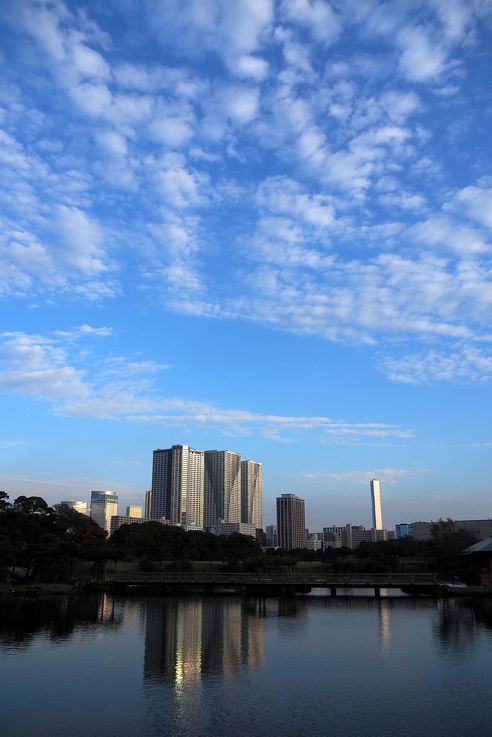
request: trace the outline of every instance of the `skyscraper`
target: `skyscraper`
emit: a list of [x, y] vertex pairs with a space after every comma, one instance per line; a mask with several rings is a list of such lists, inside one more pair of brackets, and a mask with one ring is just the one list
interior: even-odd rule
[[175, 445], [168, 449], [158, 449], [153, 452], [153, 463], [151, 505], [151, 518], [157, 520], [163, 517], [170, 520], [172, 524], [180, 524], [186, 529], [202, 529], [204, 521], [204, 452], [193, 449], [186, 445]]
[[241, 521], [244, 523], [254, 524], [257, 529], [262, 529], [262, 464], [256, 461], [250, 460], [241, 461]]
[[205, 505], [205, 528], [217, 530], [221, 522], [228, 523], [241, 523], [241, 459], [239, 454], [229, 451], [210, 450], [204, 452], [205, 464], [205, 483], [204, 487]]
[[149, 490], [145, 492], [144, 513], [144, 519], [151, 519], [151, 506], [152, 492], [153, 491]]
[[378, 530], [383, 530], [382, 510], [381, 503], [381, 497], [380, 484], [379, 480], [373, 479], [370, 483], [371, 491], [372, 507], [373, 529]]
[[306, 543], [305, 536], [305, 501], [293, 494], [283, 494], [276, 499], [277, 507], [277, 524], [278, 542], [279, 546], [287, 550], [299, 548], [304, 548]]
[[91, 511], [90, 516], [97, 524], [109, 533], [111, 525], [111, 517], [118, 514], [118, 497], [115, 491], [109, 490], [95, 490], [91, 492]]

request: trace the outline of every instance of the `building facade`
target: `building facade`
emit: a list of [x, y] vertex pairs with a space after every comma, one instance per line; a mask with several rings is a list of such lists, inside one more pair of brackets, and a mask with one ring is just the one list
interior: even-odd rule
[[126, 507], [126, 515], [127, 517], [138, 518], [142, 518], [143, 516], [143, 510], [141, 506], [138, 506], [130, 505]]
[[[470, 520], [453, 520], [456, 529], [464, 529], [474, 536], [479, 540], [492, 536], [492, 519], [474, 519]], [[408, 525], [412, 531], [412, 538], [424, 541], [432, 539], [432, 529], [436, 522], [432, 521], [416, 521]]]
[[241, 462], [241, 522], [254, 525], [258, 529], [262, 529], [263, 525], [262, 516], [262, 463], [252, 460], [246, 460]]
[[382, 508], [381, 501], [381, 493], [380, 484], [379, 480], [374, 479], [370, 481], [371, 492], [372, 508], [373, 528], [376, 530], [382, 530], [383, 528]]
[[151, 508], [152, 492], [153, 491], [149, 490], [145, 492], [144, 507], [144, 518], [147, 519], [151, 519]]
[[204, 522], [206, 528], [213, 531], [218, 531], [219, 526], [223, 523], [237, 524], [241, 522], [241, 458], [239, 454], [229, 451], [210, 450], [204, 452], [204, 471], [205, 475], [204, 488], [205, 509]]
[[229, 535], [234, 533], [238, 533], [252, 537], [256, 539], [256, 528], [253, 524], [241, 523], [220, 523], [218, 530], [219, 535]]
[[204, 523], [204, 452], [190, 448], [188, 445], [175, 445], [168, 449], [155, 449], [153, 455], [153, 462], [151, 500], [151, 519], [158, 520], [164, 518], [176, 525], [180, 525], [185, 529], [203, 529]]
[[412, 524], [408, 523], [401, 523], [395, 525], [395, 529], [396, 539], [401, 539], [407, 537], [413, 537], [413, 531]]
[[90, 516], [97, 524], [109, 533], [111, 526], [111, 517], [117, 515], [118, 511], [118, 495], [113, 490], [95, 490], [91, 492], [91, 509]]
[[87, 502], [78, 500], [64, 500], [60, 502], [60, 505], [66, 508], [72, 509], [77, 512], [81, 514], [87, 515], [89, 512], [89, 506]]
[[281, 548], [288, 550], [300, 548], [304, 548], [306, 544], [305, 534], [305, 501], [293, 494], [283, 494], [276, 499], [277, 513], [277, 525], [278, 543]]
[[111, 535], [118, 529], [123, 525], [134, 524], [139, 524], [143, 523], [147, 521], [141, 517], [134, 517], [127, 515], [126, 516], [120, 515], [115, 515], [111, 517], [110, 526], [110, 533]]
[[277, 529], [276, 525], [266, 525], [266, 547], [278, 547]]
[[308, 550], [317, 551], [323, 550], [323, 533], [319, 532], [306, 532], [306, 547]]

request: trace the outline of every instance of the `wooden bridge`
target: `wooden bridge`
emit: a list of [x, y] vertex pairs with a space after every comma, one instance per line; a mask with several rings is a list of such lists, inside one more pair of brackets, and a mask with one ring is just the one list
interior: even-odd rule
[[108, 574], [104, 580], [111, 590], [119, 591], [152, 588], [165, 593], [185, 590], [207, 592], [231, 590], [246, 594], [257, 594], [288, 595], [300, 592], [306, 593], [315, 588], [328, 589], [333, 597], [337, 594], [337, 589], [373, 589], [376, 596], [380, 596], [381, 589], [403, 589], [406, 593], [435, 595], [439, 593], [440, 583], [438, 575], [433, 573], [385, 573], [367, 574], [363, 573], [287, 572], [269, 571], [250, 573], [215, 571], [198, 572], [137, 572]]

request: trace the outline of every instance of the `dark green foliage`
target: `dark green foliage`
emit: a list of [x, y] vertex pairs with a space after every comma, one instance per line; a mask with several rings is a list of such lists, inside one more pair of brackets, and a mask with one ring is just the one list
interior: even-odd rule
[[449, 519], [445, 520], [440, 520], [431, 527], [432, 540], [429, 544], [438, 562], [439, 570], [446, 572], [458, 572], [461, 566], [460, 556], [464, 549], [477, 542], [477, 539], [469, 532], [462, 528], [457, 528], [453, 520]]
[[218, 561], [232, 570], [257, 571], [268, 569], [294, 570], [298, 564], [324, 567], [335, 572], [387, 572], [403, 570], [437, 570], [448, 575], [460, 573], [460, 553], [476, 540], [468, 532], [456, 528], [452, 520], [441, 520], [432, 528], [432, 540], [427, 542], [416, 541], [410, 538], [374, 543], [364, 543], [356, 550], [343, 549], [321, 551], [269, 549], [264, 553], [253, 538], [235, 533], [228, 536], [216, 536], [206, 532], [196, 531], [185, 532], [182, 528], [150, 521], [122, 526], [108, 539], [105, 531], [86, 516], [61, 505], [49, 507], [43, 498], [20, 496], [10, 504], [8, 494], [2, 491], [0, 495], [0, 580], [16, 580], [20, 577], [32, 580], [77, 581], [85, 570], [92, 568], [92, 576], [97, 579], [103, 576], [108, 562], [115, 572], [120, 561], [136, 559], [141, 571], [160, 570], [164, 562], [170, 562], [168, 570], [185, 571], [192, 570], [194, 561]]
[[69, 580], [77, 576], [79, 561], [85, 560], [101, 562], [101, 549], [105, 544], [105, 533], [89, 518], [63, 506], [49, 507], [45, 501], [39, 497], [20, 496], [11, 504], [7, 502], [8, 497], [4, 492], [0, 492], [0, 568], [4, 579], [9, 576], [15, 580], [21, 570], [23, 578], [35, 580]]

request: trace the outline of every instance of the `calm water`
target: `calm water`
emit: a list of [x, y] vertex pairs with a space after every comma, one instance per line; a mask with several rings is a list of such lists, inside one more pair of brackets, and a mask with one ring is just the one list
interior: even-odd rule
[[84, 599], [0, 600], [0, 733], [9, 737], [156, 737], [160, 735], [200, 737], [300, 737], [304, 735], [354, 737], [469, 737], [492, 733], [492, 600], [466, 601], [335, 599], [245, 599], [237, 597], [171, 597], [125, 598], [98, 596]]

